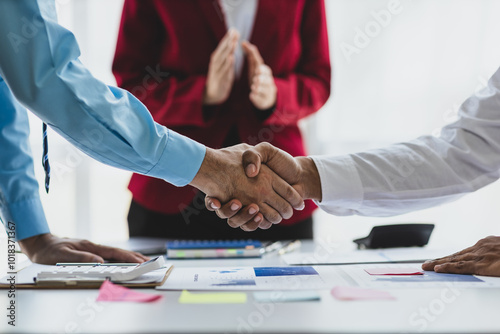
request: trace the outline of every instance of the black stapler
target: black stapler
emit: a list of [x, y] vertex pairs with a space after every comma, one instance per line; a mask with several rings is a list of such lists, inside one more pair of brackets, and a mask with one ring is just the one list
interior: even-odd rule
[[373, 227], [370, 233], [367, 237], [354, 240], [354, 242], [358, 245], [358, 249], [368, 249], [385, 248], [423, 246], [427, 244], [434, 228], [434, 224], [398, 224], [396, 225], [386, 225]]

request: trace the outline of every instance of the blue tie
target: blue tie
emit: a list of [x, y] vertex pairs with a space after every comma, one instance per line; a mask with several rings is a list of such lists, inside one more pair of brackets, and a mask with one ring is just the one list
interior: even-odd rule
[[48, 158], [48, 144], [47, 131], [47, 127], [46, 123], [43, 123], [43, 154], [42, 163], [45, 173], [45, 188], [47, 193], [49, 192], [50, 174], [50, 166]]

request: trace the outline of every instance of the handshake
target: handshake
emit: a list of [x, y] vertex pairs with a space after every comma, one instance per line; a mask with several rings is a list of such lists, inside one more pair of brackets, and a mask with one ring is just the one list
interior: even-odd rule
[[258, 228], [267, 229], [285, 219], [292, 217], [293, 209], [300, 210], [304, 209], [304, 199], [312, 199], [320, 201], [322, 196], [320, 178], [314, 162], [308, 157], [294, 157], [268, 143], [261, 143], [254, 147], [242, 144], [218, 150], [207, 148], [207, 153], [198, 173], [190, 184], [206, 194], [205, 204], [208, 209], [216, 212], [219, 217], [228, 220], [228, 224], [234, 228], [239, 227], [246, 231], [252, 231]]

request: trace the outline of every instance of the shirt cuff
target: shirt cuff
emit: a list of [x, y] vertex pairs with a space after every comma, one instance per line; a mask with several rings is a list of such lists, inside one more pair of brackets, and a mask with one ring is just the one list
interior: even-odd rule
[[313, 156], [309, 157], [314, 161], [320, 177], [322, 190], [322, 202], [315, 201], [316, 204], [323, 210], [331, 214], [338, 215], [351, 215], [355, 213], [361, 205], [363, 200], [363, 190], [361, 181], [353, 160], [349, 155], [344, 156], [333, 157], [317, 156]]
[[10, 204], [8, 204], [9, 218], [12, 220], [4, 221], [4, 225], [9, 226], [9, 223], [15, 223], [15, 240], [22, 240], [37, 235], [50, 233], [50, 231], [40, 199], [38, 197]]
[[164, 151], [159, 162], [145, 175], [163, 179], [172, 184], [179, 187], [185, 186], [191, 182], [200, 168], [206, 153], [206, 147], [203, 145], [171, 130], [168, 130], [168, 141]]

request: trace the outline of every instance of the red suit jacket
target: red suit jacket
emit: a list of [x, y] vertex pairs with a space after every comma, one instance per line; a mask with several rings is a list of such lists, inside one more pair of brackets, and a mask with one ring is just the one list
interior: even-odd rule
[[[251, 144], [266, 141], [296, 156], [306, 155], [297, 121], [317, 111], [329, 98], [331, 72], [324, 4], [323, 0], [259, 0], [250, 42], [257, 46], [266, 64], [272, 69], [277, 89], [277, 100], [275, 109], [264, 116], [262, 111], [256, 109], [249, 100], [248, 70], [245, 62], [241, 77], [237, 80], [227, 101], [219, 106], [204, 107], [202, 102], [210, 56], [226, 32], [226, 25], [218, 0], [125, 0], [113, 69], [118, 85], [134, 94], [147, 106], [156, 121], [209, 147], [220, 148], [232, 127], [237, 127], [240, 141]], [[177, 188], [161, 180], [134, 174], [129, 185], [135, 201], [148, 209], [168, 214], [175, 214], [191, 202], [197, 192], [192, 187]], [[295, 212], [295, 216], [281, 224], [292, 224], [310, 216], [315, 207], [309, 200], [304, 211]]]

